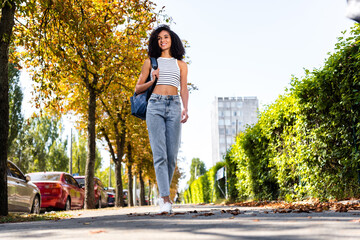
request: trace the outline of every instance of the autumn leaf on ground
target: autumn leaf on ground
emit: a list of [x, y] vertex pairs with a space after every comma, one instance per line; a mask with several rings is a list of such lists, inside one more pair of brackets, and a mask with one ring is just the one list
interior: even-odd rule
[[315, 210], [315, 212], [323, 212], [323, 209], [321, 207], [317, 207]]
[[275, 208], [274, 213], [290, 213], [293, 211], [290, 209], [276, 209]]
[[335, 208], [335, 212], [348, 212], [347, 206], [343, 205], [337, 205]]
[[215, 214], [211, 212], [206, 212], [208, 213], [203, 213], [196, 215], [192, 216], [194, 217], [197, 216], [195, 217], [200, 216], [210, 216], [215, 215]]
[[360, 223], [360, 219], [355, 219], [353, 220], [349, 221], [352, 222]]
[[150, 216], [151, 215], [149, 211], [148, 213], [143, 213], [139, 214], [135, 213], [131, 213], [127, 214], [130, 218], [131, 215], [131, 217], [136, 216]]
[[222, 213], [226, 212], [227, 213], [231, 213], [229, 214], [236, 215], [241, 214], [240, 210], [238, 209], [234, 209], [236, 210], [228, 210], [224, 211], [223, 209]]
[[187, 213], [183, 212], [174, 212], [175, 215], [185, 215]]
[[94, 230], [89, 232], [92, 234], [96, 234], [106, 232], [105, 230]]
[[293, 213], [310, 213], [309, 209], [305, 208], [300, 208], [298, 209], [293, 211]]
[[156, 214], [157, 215], [167, 215], [169, 213], [167, 212], [164, 212]]

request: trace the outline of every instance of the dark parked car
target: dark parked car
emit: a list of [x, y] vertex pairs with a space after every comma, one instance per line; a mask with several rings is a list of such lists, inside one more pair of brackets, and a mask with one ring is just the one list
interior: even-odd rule
[[[99, 178], [95, 177], [94, 180], [94, 186], [95, 200], [95, 204], [96, 208], [98, 208], [107, 207], [108, 203], [108, 196], [103, 184]], [[74, 176], [74, 177], [81, 187], [85, 186], [85, 176]]]
[[[115, 200], [116, 194], [115, 189], [110, 187], [111, 188], [105, 188], [107, 192], [108, 196], [108, 206], [112, 207], [113, 206], [115, 205]], [[124, 206], [128, 206], [128, 190], [126, 189], [123, 190]]]
[[32, 179], [28, 176], [25, 176], [19, 168], [12, 162], [8, 161], [7, 164], [7, 176], [8, 198], [8, 208], [10, 212], [25, 212], [39, 214], [40, 210], [41, 201], [40, 192], [36, 185], [29, 181]]
[[126, 189], [124, 189], [123, 192], [124, 205], [127, 206], [128, 206], [128, 190]]
[[39, 172], [35, 173], [29, 173], [32, 182], [40, 189], [41, 195], [41, 208], [47, 209], [51, 208], [67, 210], [75, 209], [79, 209], [83, 208], [84, 204], [84, 191], [79, 185], [75, 179], [69, 174], [64, 172]]
[[115, 198], [116, 194], [115, 193], [115, 189], [113, 188], [105, 188], [107, 192], [108, 198], [108, 205], [109, 207], [113, 207], [115, 204]]

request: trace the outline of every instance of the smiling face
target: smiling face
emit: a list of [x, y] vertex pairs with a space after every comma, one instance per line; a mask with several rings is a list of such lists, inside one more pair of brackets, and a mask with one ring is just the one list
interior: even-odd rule
[[164, 30], [160, 32], [158, 36], [158, 42], [159, 46], [162, 51], [167, 50], [169, 50], [171, 46], [171, 40], [170, 33], [168, 31]]

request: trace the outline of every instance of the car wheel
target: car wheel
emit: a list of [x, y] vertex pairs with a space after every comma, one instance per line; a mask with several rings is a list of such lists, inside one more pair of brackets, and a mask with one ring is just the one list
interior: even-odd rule
[[31, 212], [32, 213], [36, 214], [40, 214], [40, 199], [38, 195], [36, 196], [35, 196], [32, 207]]
[[64, 210], [68, 211], [71, 210], [71, 201], [69, 197], [68, 197], [66, 201]]

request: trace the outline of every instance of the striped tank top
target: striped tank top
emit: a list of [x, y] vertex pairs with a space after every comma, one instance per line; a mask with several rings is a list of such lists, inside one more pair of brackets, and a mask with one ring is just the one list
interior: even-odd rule
[[157, 80], [157, 85], [170, 85], [179, 88], [180, 84], [180, 69], [178, 65], [177, 59], [173, 58], [164, 58], [160, 57], [156, 60], [158, 61], [159, 75], [158, 82]]

